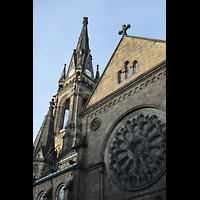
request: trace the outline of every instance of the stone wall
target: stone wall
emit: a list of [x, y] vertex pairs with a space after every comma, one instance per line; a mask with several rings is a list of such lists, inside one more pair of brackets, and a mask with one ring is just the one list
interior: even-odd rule
[[[50, 196], [53, 196], [49, 199], [56, 200], [56, 195], [61, 185], [65, 185], [65, 186], [71, 181], [69, 180], [73, 180], [74, 175], [74, 171], [68, 171], [70, 172], [66, 172], [59, 175], [50, 179], [50, 178], [45, 181], [41, 181], [41, 183], [35, 183], [33, 187], [33, 200], [37, 200], [40, 195], [40, 194], [44, 192], [44, 193], [48, 192], [48, 190], [52, 188], [52, 192], [51, 192]], [[67, 199], [68, 194], [68, 190], [65, 190], [65, 199]]]
[[[157, 109], [165, 113], [166, 107], [166, 64], [162, 64], [154, 68], [153, 68], [141, 78], [132, 80], [129, 84], [125, 85], [114, 92], [103, 101], [90, 107], [87, 108], [83, 114], [82, 127], [83, 125], [83, 135], [87, 134], [88, 147], [83, 150], [83, 155], [82, 159], [85, 169], [92, 168], [85, 171], [80, 180], [80, 185], [84, 185], [84, 191], [82, 199], [104, 199], [109, 200], [126, 199], [124, 198], [131, 199], [139, 198], [142, 196], [146, 199], [160, 198], [159, 195], [165, 200], [165, 171], [158, 180], [154, 182], [149, 186], [143, 189], [136, 191], [127, 191], [119, 188], [111, 181], [103, 164], [105, 161], [104, 159], [105, 147], [111, 133], [114, 128], [127, 114], [139, 109], [148, 107]], [[91, 125], [94, 119], [100, 120], [100, 125], [98, 129], [94, 131], [91, 130]], [[103, 178], [101, 178], [101, 174], [103, 174]], [[101, 188], [101, 183], [104, 186]]]
[[[124, 36], [119, 43], [113, 54], [104, 71], [101, 76], [100, 81], [97, 85], [95, 90], [92, 95], [88, 104], [90, 106], [118, 89], [118, 88], [123, 86], [139, 76], [151, 68], [162, 62], [162, 61], [166, 59], [166, 42], [161, 40], [154, 40], [135, 37], [129, 36]], [[129, 78], [125, 78], [122, 83], [118, 84], [118, 73], [120, 70], [123, 71], [125, 70], [125, 64], [128, 60], [130, 68], [135, 60], [138, 62], [139, 68], [139, 72], [133, 75]]]

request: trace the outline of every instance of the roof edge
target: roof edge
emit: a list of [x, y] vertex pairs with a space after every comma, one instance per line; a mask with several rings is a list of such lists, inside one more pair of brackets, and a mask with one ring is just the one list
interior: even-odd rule
[[88, 104], [96, 89], [99, 84], [99, 83], [101, 80], [111, 61], [114, 56], [116, 52], [124, 37], [129, 37], [148, 40], [162, 42], [164, 42], [166, 43], [166, 40], [155, 39], [142, 37], [134, 36], [127, 35], [123, 35], [114, 51], [107, 64], [97, 83], [94, 88], [84, 107], [83, 110], [85, 110], [87, 108]]
[[123, 91], [127, 88], [132, 87], [133, 84], [135, 84], [141, 80], [144, 76], [146, 77], [152, 73], [156, 70], [162, 67], [162, 66], [166, 66], [166, 59], [164, 60], [148, 70], [139, 76], [132, 80], [132, 81], [121, 87], [115, 91], [101, 99], [95, 103], [89, 106], [82, 111], [79, 115], [80, 116], [84, 114], [87, 115], [89, 111], [90, 113], [93, 108], [95, 110], [96, 108], [101, 106], [101, 105], [105, 103], [105, 101], [109, 100], [113, 97], [119, 93], [121, 92], [119, 91]]
[[149, 40], [159, 42], [165, 42], [166, 44], [166, 40], [156, 39], [152, 38], [148, 38], [144, 37], [134, 36], [126, 35], [126, 37], [130, 37], [140, 39]]
[[125, 36], [127, 35], [123, 36], [122, 37], [119, 42], [113, 53], [106, 66], [99, 79], [92, 92], [85, 105], [83, 109], [83, 110], [87, 108], [89, 102], [94, 93], [94, 92], [99, 84], [99, 82], [100, 82], [102, 78], [110, 63], [115, 54], [115, 53], [117, 50], [124, 37], [127, 37]]
[[56, 176], [64, 172], [71, 171], [73, 168], [74, 170], [74, 168], [77, 164], [78, 163], [74, 163], [74, 164], [67, 166], [64, 168], [57, 171], [53, 173], [49, 173], [49, 174], [37, 180], [33, 183], [33, 186], [40, 184], [40, 183], [48, 180], [55, 177]]

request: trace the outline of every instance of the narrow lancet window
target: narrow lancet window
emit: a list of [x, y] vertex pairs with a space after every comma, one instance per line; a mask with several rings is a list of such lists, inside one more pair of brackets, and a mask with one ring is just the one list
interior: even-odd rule
[[65, 185], [63, 185], [59, 190], [57, 196], [57, 200], [63, 200], [64, 198], [64, 191]]
[[67, 124], [69, 115], [69, 109], [70, 103], [70, 99], [67, 99], [64, 105], [65, 110], [64, 108], [63, 119], [62, 129], [63, 128], [65, 128]]
[[133, 63], [133, 72], [134, 74], [139, 72], [139, 66], [137, 61], [135, 60]]
[[128, 79], [130, 77], [132, 73], [131, 74], [131, 69], [129, 65], [129, 64], [128, 60], [125, 64], [126, 76]]
[[118, 73], [118, 83], [119, 83], [123, 82], [124, 78], [124, 73], [120, 70]]
[[66, 109], [65, 112], [63, 126], [64, 129], [67, 124], [68, 118], [69, 110]]

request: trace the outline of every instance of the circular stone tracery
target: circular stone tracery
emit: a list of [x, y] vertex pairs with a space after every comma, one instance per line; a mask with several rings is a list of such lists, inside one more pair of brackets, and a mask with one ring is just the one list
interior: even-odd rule
[[144, 151], [145, 147], [145, 145], [144, 140], [143, 142], [140, 138], [136, 138], [131, 142], [130, 143], [130, 144], [127, 150], [128, 155], [130, 159], [132, 159], [136, 158], [141, 155]]
[[165, 116], [160, 110], [152, 108], [145, 108], [136, 111], [130, 114], [121, 121], [116, 127], [113, 131], [110, 137], [106, 146], [105, 160], [108, 173], [112, 181], [119, 187], [126, 190], [137, 190], [142, 189], [148, 186], [158, 179], [162, 174], [165, 170], [166, 156], [166, 123]]

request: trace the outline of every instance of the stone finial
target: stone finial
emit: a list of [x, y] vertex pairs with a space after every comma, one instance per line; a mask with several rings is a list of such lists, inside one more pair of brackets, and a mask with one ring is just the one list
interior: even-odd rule
[[97, 65], [97, 68], [95, 80], [97, 82], [100, 77], [99, 72], [99, 65]]
[[118, 32], [119, 35], [124, 34], [121, 36], [127, 35], [126, 30], [131, 27], [129, 23], [127, 26], [125, 25], [122, 26], [122, 30]]
[[55, 105], [54, 98], [52, 98], [50, 102], [48, 103], [50, 103], [50, 107], [53, 107]]
[[88, 24], [88, 17], [83, 17], [83, 24], [86, 25]]

